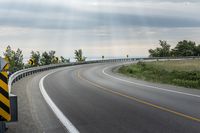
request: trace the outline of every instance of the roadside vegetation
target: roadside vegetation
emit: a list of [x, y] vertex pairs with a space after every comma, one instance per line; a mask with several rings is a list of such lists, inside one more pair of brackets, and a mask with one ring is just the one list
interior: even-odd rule
[[188, 88], [193, 88], [200, 89], [200, 60], [198, 59], [195, 59], [191, 60], [171, 61], [165, 61], [149, 62], [143, 63], [145, 62], [139, 62], [136, 64], [129, 65], [127, 66], [123, 66], [120, 68], [119, 68], [118, 72], [126, 75], [129, 76], [136, 78], [153, 82], [156, 82], [170, 84], [187, 87]]
[[155, 49], [150, 49], [149, 51], [150, 57], [177, 57], [194, 56], [200, 56], [200, 43], [198, 46], [195, 42], [186, 40], [180, 41], [179, 41], [175, 47], [171, 49], [171, 45], [167, 43], [167, 41], [160, 40], [159, 42], [160, 46]]
[[[136, 64], [134, 64], [126, 66], [122, 66], [118, 71], [120, 73], [136, 78], [153, 82], [156, 82], [170, 84], [192, 88], [200, 89], [200, 59], [193, 59], [189, 60], [185, 60], [167, 61], [143, 62], [139, 62]], [[178, 42], [174, 49], [170, 49], [171, 46], [165, 41], [160, 41], [160, 46], [162, 46], [155, 49], [149, 49], [150, 57], [178, 57], [193, 56], [197, 56], [197, 58], [200, 54], [200, 45], [196, 45], [196, 43], [195, 42], [183, 40], [183, 41]]]
[[[12, 73], [16, 72], [17, 71], [26, 68], [41, 66], [46, 65], [62, 63], [70, 63], [70, 59], [65, 57], [61, 56], [60, 57], [56, 56], [56, 51], [46, 51], [42, 53], [41, 53], [38, 51], [33, 51], [30, 53], [30, 57], [28, 61], [24, 63], [24, 58], [23, 53], [21, 49], [14, 50], [9, 46], [8, 45], [4, 53], [4, 59], [5, 57], [8, 61], [10, 65], [9, 72]], [[87, 57], [83, 56], [83, 53], [81, 49], [77, 50], [75, 50], [74, 55], [75, 55], [74, 59], [75, 58], [77, 62], [82, 62], [86, 60], [86, 58]]]
[[84, 57], [83, 54], [82, 49], [78, 49], [80, 50], [75, 50], [74, 55], [75, 53], [75, 58], [77, 62], [84, 62], [86, 59], [85, 55]]

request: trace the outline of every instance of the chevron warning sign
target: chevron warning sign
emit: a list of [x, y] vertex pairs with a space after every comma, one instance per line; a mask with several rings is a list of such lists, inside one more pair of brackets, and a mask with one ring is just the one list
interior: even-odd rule
[[33, 59], [30, 59], [28, 63], [28, 64], [33, 65], [35, 64]]
[[9, 91], [8, 90], [8, 76], [7, 72], [0, 72], [0, 121], [9, 121], [11, 120], [10, 109]]
[[8, 64], [6, 64], [3, 69], [5, 71], [7, 71], [9, 69], [10, 65]]

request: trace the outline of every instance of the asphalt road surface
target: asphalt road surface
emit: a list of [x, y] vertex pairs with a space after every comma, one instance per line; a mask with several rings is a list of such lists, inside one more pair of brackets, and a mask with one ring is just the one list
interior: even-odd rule
[[200, 91], [192, 89], [188, 89], [169, 85], [155, 84], [126, 77], [112, 72], [115, 67], [120, 64], [112, 63], [108, 63], [106, 64], [92, 64], [69, 67], [54, 72], [45, 77], [44, 80], [43, 85], [47, 93], [51, 99], [64, 115], [74, 126], [80, 133], [200, 133]]

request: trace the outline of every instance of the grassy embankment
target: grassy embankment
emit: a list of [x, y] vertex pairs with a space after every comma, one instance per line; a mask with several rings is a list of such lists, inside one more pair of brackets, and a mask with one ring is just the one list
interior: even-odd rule
[[155, 82], [170, 84], [192, 88], [200, 89], [200, 61], [199, 59], [195, 59], [193, 60], [171, 61], [162, 61], [143, 63], [145, 62], [139, 62], [136, 64], [132, 64], [127, 66], [123, 66], [120, 68], [119, 68], [118, 72], [129, 76], [144, 80]]

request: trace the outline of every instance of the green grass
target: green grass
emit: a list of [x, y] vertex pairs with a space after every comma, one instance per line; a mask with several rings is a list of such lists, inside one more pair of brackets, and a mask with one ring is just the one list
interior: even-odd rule
[[174, 61], [162, 61], [143, 63], [145, 62], [139, 62], [136, 64], [132, 64], [127, 66], [123, 66], [118, 69], [118, 72], [132, 77], [136, 78], [153, 82], [156, 82], [170, 84], [187, 87], [188, 88], [193, 88], [200, 89], [200, 60], [196, 59], [192, 60], [188, 60]]

